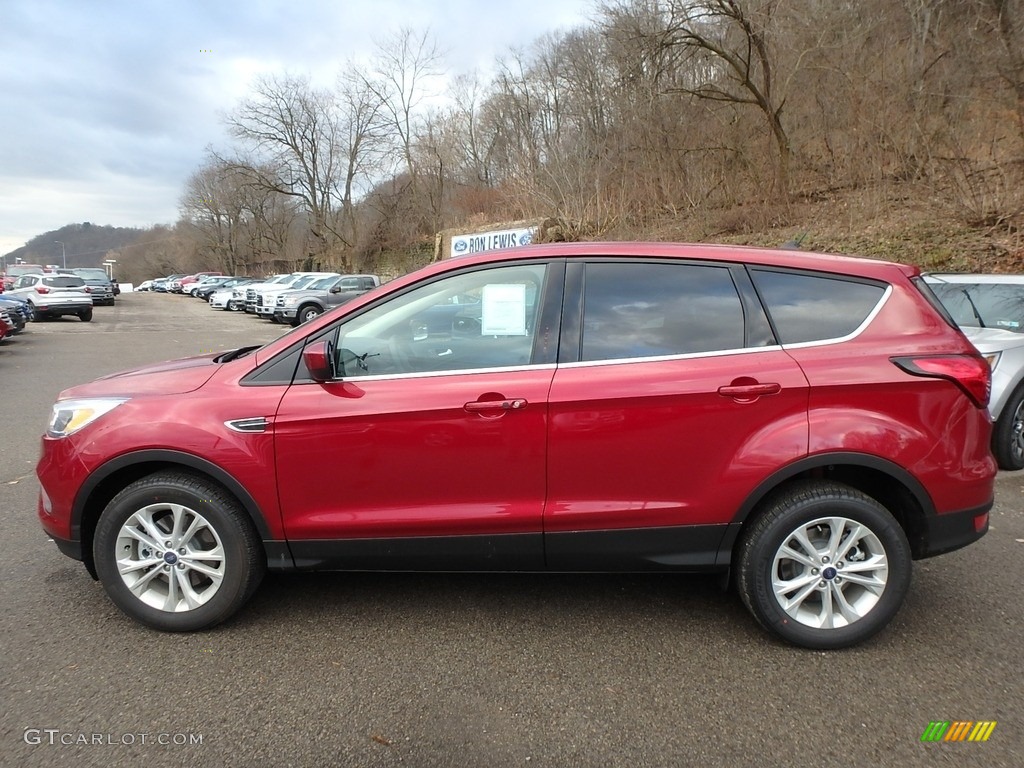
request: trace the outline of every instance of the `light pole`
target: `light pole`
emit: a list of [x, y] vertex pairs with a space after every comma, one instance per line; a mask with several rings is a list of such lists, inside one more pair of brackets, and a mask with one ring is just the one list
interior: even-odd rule
[[65, 246], [64, 242], [60, 241], [54, 241], [62, 246], [62, 256], [63, 268], [65, 269], [67, 268], [66, 259], [66, 253]]

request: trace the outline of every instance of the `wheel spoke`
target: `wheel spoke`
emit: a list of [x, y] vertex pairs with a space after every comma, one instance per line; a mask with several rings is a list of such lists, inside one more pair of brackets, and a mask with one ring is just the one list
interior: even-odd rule
[[849, 552], [869, 531], [859, 524], [855, 524], [850, 530], [849, 536], [845, 540], [840, 548], [834, 554], [834, 563], [846, 558]]
[[783, 597], [810, 584], [811, 585], [817, 584], [820, 580], [820, 576], [807, 573], [794, 579], [786, 580], [775, 580], [773, 585], [776, 595]]
[[834, 581], [830, 583], [830, 590], [832, 594], [832, 602], [837, 605], [840, 613], [849, 624], [855, 623], [861, 617], [857, 610], [850, 604], [846, 598], [842, 585]]
[[821, 591], [821, 610], [819, 614], [819, 627], [829, 629], [835, 628], [835, 613], [833, 605], [833, 591], [830, 587]]
[[188, 558], [182, 558], [182, 562], [184, 562], [189, 569], [194, 570], [207, 576], [215, 583], [219, 583], [222, 579], [224, 574], [222, 570], [209, 566], [202, 562]]
[[162, 544], [153, 538], [147, 533], [140, 531], [135, 527], [126, 527], [122, 529], [124, 534], [155, 550], [159, 551], [163, 550]]
[[150, 583], [158, 576], [162, 573], [162, 563], [155, 566], [148, 572], [133, 583], [128, 585], [131, 591], [135, 594], [141, 596], [141, 593], [145, 591], [150, 587]]
[[810, 568], [818, 567], [819, 563], [810, 556], [790, 547], [787, 543], [779, 550], [779, 556], [783, 558], [787, 558]]
[[190, 610], [198, 607], [204, 603], [202, 599], [192, 586], [188, 577], [187, 571], [177, 571], [180, 589], [185, 599], [187, 605]]
[[177, 605], [179, 601], [179, 570], [172, 567], [168, 575], [168, 589], [166, 599], [164, 603], [163, 610], [172, 612], [176, 610]]
[[815, 558], [815, 565], [818, 561], [817, 559], [820, 555], [819, 550], [812, 544], [807, 535], [806, 529], [801, 528], [794, 532], [791, 537], [796, 539], [805, 550], [809, 557]]
[[846, 529], [847, 521], [841, 518], [833, 518], [828, 521], [830, 532], [829, 542], [827, 546], [827, 551], [833, 563], [837, 561], [838, 557], [837, 553], [841, 544], [843, 535]]
[[149, 558], [145, 560], [135, 560], [131, 558], [117, 560], [118, 569], [121, 574], [125, 574], [130, 573], [156, 565], [161, 567], [163, 563], [162, 558]]
[[782, 603], [782, 607], [786, 612], [795, 617], [805, 600], [817, 591], [816, 585], [816, 581], [803, 587], [798, 594]]
[[876, 595], [881, 595], [885, 588], [887, 582], [877, 577], [846, 573], [843, 578], [846, 582], [859, 585]]
[[172, 521], [173, 519], [170, 536], [172, 542], [176, 547], [182, 539], [182, 527], [189, 511], [180, 505], [171, 505]]
[[197, 515], [194, 515], [188, 528], [176, 542], [178, 546], [183, 546], [187, 547], [188, 543], [195, 535], [197, 531], [205, 525], [205, 521]]
[[858, 573], [881, 570], [887, 568], [887, 561], [885, 555], [877, 554], [863, 560], [854, 561], [846, 563], [843, 569], [843, 575], [847, 576], [852, 573]]
[[159, 549], [163, 549], [162, 542], [166, 535], [158, 529], [152, 518], [152, 513], [145, 514], [141, 511], [129, 519], [129, 525], [133, 519], [143, 526], [148, 536], [151, 536], [151, 542]]

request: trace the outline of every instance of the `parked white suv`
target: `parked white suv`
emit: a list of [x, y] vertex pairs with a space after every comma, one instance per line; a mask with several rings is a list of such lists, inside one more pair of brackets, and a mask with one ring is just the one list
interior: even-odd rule
[[66, 315], [74, 315], [86, 322], [91, 321], [93, 313], [93, 300], [90, 291], [83, 278], [75, 275], [53, 274], [28, 274], [18, 278], [8, 293], [25, 298], [32, 306], [35, 320], [39, 320]]
[[968, 338], [987, 359], [992, 369], [992, 390], [989, 407], [994, 424], [992, 448], [1000, 468], [1008, 470], [1024, 470], [1024, 275], [978, 274], [928, 274], [925, 278], [932, 290], [947, 309]]

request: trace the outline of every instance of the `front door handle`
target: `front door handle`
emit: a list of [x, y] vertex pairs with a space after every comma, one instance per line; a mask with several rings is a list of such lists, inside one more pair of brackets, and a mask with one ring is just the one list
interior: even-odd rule
[[467, 412], [474, 413], [494, 414], [497, 412], [501, 412], [513, 410], [522, 410], [527, 404], [527, 400], [520, 398], [512, 399], [480, 401], [467, 402], [463, 407]]

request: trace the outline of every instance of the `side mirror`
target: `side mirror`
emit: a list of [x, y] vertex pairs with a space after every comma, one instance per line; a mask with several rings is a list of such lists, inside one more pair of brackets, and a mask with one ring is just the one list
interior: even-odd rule
[[331, 294], [335, 294], [340, 293], [342, 289], [340, 285], [336, 285], [331, 287], [329, 291]]
[[331, 345], [327, 340], [310, 343], [306, 345], [302, 353], [303, 361], [313, 380], [318, 383], [323, 383], [333, 379], [333, 367], [331, 357]]

